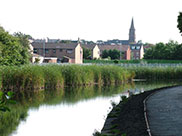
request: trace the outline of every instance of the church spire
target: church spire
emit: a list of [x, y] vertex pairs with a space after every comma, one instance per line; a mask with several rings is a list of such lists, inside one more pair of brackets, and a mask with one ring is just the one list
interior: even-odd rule
[[132, 17], [132, 20], [130, 29], [135, 29], [134, 26], [134, 21]]
[[132, 17], [131, 26], [129, 32], [129, 43], [136, 43], [135, 38], [135, 32], [134, 23], [134, 19]]

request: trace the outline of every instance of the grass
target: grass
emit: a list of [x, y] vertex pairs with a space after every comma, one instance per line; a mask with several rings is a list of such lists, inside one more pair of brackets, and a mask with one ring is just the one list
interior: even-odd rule
[[135, 78], [138, 79], [156, 80], [177, 80], [182, 79], [182, 68], [181, 66], [179, 67], [130, 67], [126, 69], [128, 70], [135, 73]]
[[[144, 60], [118, 60], [118, 63], [128, 63], [126, 64], [130, 63], [134, 64], [143, 63], [153, 64], [154, 63], [167, 64], [165, 63], [170, 64], [168, 63], [172, 64], [171, 63], [175, 64], [182, 63], [182, 60], [146, 60], [142, 59]], [[94, 63], [109, 64], [114, 64], [114, 61], [116, 60], [84, 60], [84, 63]]]
[[28, 65], [19, 67], [15, 66], [1, 66], [0, 69], [0, 75], [1, 83], [3, 90], [33, 90], [43, 88], [54, 88], [66, 86], [80, 86], [96, 84], [102, 85], [101, 84], [107, 85], [114, 84], [118, 84], [126, 82], [134, 77], [133, 73], [129, 72], [123, 68], [118, 66], [106, 66], [108, 65], [102, 66], [92, 65], [88, 66], [74, 65], [41, 65], [43, 66], [37, 65]]

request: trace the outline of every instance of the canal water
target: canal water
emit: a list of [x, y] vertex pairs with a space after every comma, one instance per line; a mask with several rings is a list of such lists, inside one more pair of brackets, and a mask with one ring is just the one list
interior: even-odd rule
[[128, 89], [134, 93], [139, 93], [156, 88], [178, 84], [177, 82], [169, 82], [137, 82], [129, 84], [118, 86], [112, 86], [104, 87], [94, 86], [74, 88], [66, 88], [63, 90], [47, 90], [39, 92], [33, 92], [21, 93], [16, 96], [17, 104], [13, 105], [10, 105], [11, 111], [12, 112], [0, 113], [0, 135], [3, 136], [60, 136], [92, 136], [95, 130], [101, 131], [103, 126], [108, 113], [109, 113], [112, 108], [111, 102], [118, 103], [122, 95], [127, 95]]

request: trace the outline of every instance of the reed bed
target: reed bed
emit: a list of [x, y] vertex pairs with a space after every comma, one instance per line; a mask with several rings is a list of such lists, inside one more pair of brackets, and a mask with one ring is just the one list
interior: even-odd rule
[[43, 88], [41, 89], [48, 88], [54, 88], [66, 86], [79, 86], [97, 84], [101, 85], [102, 84], [106, 85], [123, 83], [126, 82], [134, 77], [133, 73], [129, 72], [123, 68], [118, 66], [110, 66], [106, 65], [102, 66], [92, 65], [85, 66], [81, 65], [28, 65], [19, 67], [15, 66], [1, 66], [0, 69], [0, 79], [1, 88], [4, 90], [33, 90]]
[[136, 76], [135, 75], [135, 79], [139, 79], [156, 80], [170, 80], [172, 79], [177, 80], [182, 79], [182, 66], [178, 67], [128, 67], [127, 70], [134, 72]]

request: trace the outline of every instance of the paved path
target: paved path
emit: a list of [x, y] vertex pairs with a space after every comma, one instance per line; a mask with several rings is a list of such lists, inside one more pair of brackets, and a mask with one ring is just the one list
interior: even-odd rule
[[178, 86], [180, 87], [175, 87], [162, 90], [154, 94], [150, 97], [149, 98], [146, 103], [147, 105], [147, 112], [149, 123], [150, 128], [151, 130], [152, 136], [182, 136], [182, 86]]

